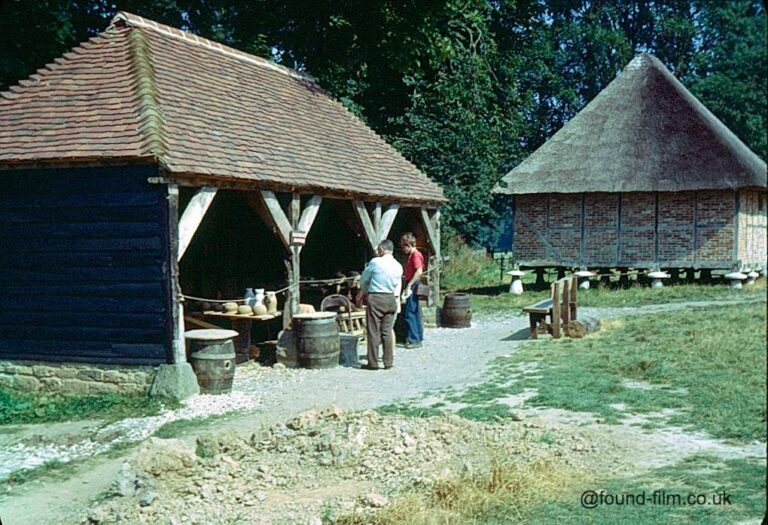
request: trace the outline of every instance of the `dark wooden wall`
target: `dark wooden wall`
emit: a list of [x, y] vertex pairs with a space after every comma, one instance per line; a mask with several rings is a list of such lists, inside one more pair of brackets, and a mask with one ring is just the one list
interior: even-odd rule
[[168, 223], [165, 185], [149, 185], [146, 178], [157, 175], [155, 166], [119, 167], [0, 171], [0, 359], [127, 364], [157, 364], [166, 362], [171, 340], [169, 308]]

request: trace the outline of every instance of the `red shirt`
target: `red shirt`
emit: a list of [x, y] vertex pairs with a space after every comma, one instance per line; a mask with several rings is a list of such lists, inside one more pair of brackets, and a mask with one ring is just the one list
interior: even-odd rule
[[404, 272], [404, 276], [407, 282], [411, 280], [415, 274], [418, 268], [419, 269], [425, 270], [424, 256], [418, 250], [414, 249], [414, 250], [409, 256], [405, 268]]

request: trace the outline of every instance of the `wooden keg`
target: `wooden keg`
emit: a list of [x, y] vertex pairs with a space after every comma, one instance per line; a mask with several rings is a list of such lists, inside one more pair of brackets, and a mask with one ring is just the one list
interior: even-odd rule
[[463, 328], [471, 326], [471, 314], [470, 295], [466, 293], [447, 293], [444, 298], [443, 306], [441, 314], [441, 326], [451, 328]]
[[295, 334], [298, 362], [301, 367], [314, 369], [335, 367], [339, 365], [340, 351], [339, 329], [336, 320], [336, 312], [317, 312], [313, 313], [299, 314], [293, 317], [293, 329]]
[[185, 332], [185, 338], [190, 342], [190, 363], [196, 375], [201, 393], [206, 394], [225, 394], [231, 392], [235, 371], [235, 349], [232, 339], [238, 335], [237, 331], [217, 329], [200, 329]]

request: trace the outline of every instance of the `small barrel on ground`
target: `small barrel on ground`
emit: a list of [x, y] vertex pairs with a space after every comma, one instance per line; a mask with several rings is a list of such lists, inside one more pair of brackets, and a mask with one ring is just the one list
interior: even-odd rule
[[299, 314], [293, 317], [293, 328], [295, 335], [298, 362], [301, 367], [315, 369], [335, 367], [339, 365], [340, 351], [340, 342], [338, 325], [336, 321], [336, 312], [318, 312], [307, 314]]
[[203, 329], [199, 330], [192, 330], [185, 332], [185, 338], [190, 342], [190, 363], [196, 375], [201, 393], [206, 394], [226, 394], [231, 392], [235, 371], [235, 349], [232, 339], [239, 334], [232, 330]]
[[463, 328], [471, 326], [471, 310], [470, 295], [467, 293], [449, 293], [445, 295], [440, 319], [441, 326], [449, 328]]

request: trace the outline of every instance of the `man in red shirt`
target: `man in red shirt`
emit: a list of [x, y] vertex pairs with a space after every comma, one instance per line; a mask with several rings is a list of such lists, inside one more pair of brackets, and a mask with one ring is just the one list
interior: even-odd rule
[[403, 295], [405, 302], [403, 309], [403, 318], [407, 326], [406, 341], [406, 348], [416, 348], [422, 346], [423, 336], [423, 328], [417, 290], [425, 265], [423, 254], [416, 247], [416, 240], [413, 234], [409, 232], [402, 235], [399, 243], [402, 251], [408, 258], [405, 266], [404, 277], [406, 283], [403, 289]]

